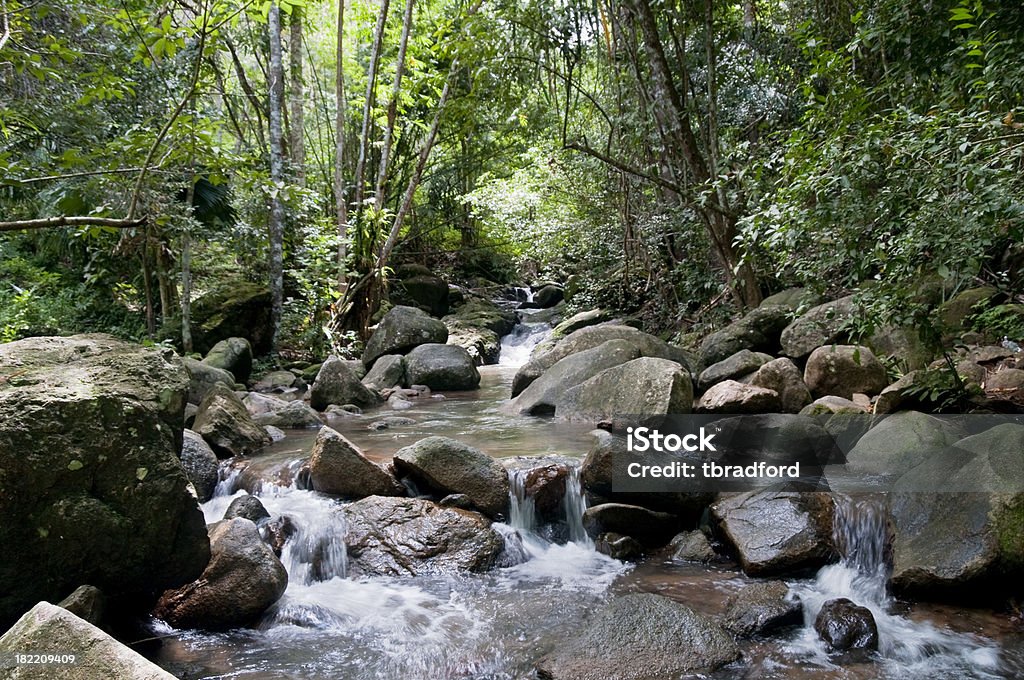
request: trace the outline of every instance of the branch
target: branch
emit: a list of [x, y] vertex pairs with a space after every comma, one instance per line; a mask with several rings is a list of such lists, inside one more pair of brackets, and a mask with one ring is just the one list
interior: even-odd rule
[[0, 222], [0, 232], [38, 229], [69, 226], [96, 226], [123, 229], [143, 226], [146, 222], [146, 218], [130, 219], [105, 218], [86, 216], [60, 216], [54, 217], [4, 222]]

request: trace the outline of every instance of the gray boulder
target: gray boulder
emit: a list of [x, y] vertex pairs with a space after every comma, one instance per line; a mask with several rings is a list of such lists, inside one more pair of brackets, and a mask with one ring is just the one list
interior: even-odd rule
[[287, 393], [294, 392], [299, 390], [299, 386], [303, 381], [290, 371], [284, 370], [275, 370], [267, 373], [261, 376], [259, 380], [252, 386], [253, 392], [260, 393]]
[[58, 606], [93, 625], [100, 626], [103, 622], [106, 610], [106, 596], [97, 588], [90, 585], [82, 585], [58, 603]]
[[472, 390], [478, 388], [480, 376], [473, 359], [465, 349], [459, 346], [429, 343], [414, 348], [406, 357], [406, 376], [410, 384], [424, 385], [433, 390]]
[[253, 420], [259, 425], [293, 429], [312, 428], [320, 428], [323, 424], [320, 415], [310, 406], [303, 401], [295, 400], [286, 403], [276, 410], [252, 416]]
[[877, 626], [871, 611], [865, 607], [859, 606], [845, 597], [826, 601], [819, 611], [814, 624], [815, 630], [831, 651], [838, 651], [877, 650], [879, 639]]
[[726, 611], [723, 617], [723, 626], [734, 635], [744, 637], [763, 634], [784, 626], [801, 625], [803, 618], [802, 606], [796, 598], [790, 596], [788, 587], [783, 581], [764, 581], [744, 586], [741, 590], [729, 597], [726, 603]]
[[677, 516], [637, 506], [617, 503], [607, 503], [587, 508], [582, 519], [584, 527], [592, 539], [607, 533], [627, 535], [635, 539], [647, 548], [656, 548], [666, 545], [679, 530], [681, 522]]
[[642, 357], [602, 371], [593, 377], [567, 390], [555, 405], [555, 417], [565, 420], [588, 420], [596, 423], [610, 419], [616, 428], [649, 420], [669, 414], [684, 414], [692, 411], [693, 389], [690, 373], [677, 363], [666, 359]]
[[[70, 680], [174, 680], [173, 676], [90, 623], [63, 608], [44, 602], [40, 602], [19, 619], [0, 639], [0, 676], [7, 680], [50, 680], [55, 677]], [[53, 664], [16, 664], [14, 655], [27, 653], [45, 655], [75, 654], [75, 663], [57, 666]]]
[[724, 328], [709, 335], [702, 341], [699, 352], [701, 366], [709, 366], [726, 359], [742, 350], [774, 353], [778, 348], [780, 334], [790, 320], [793, 311], [783, 305], [764, 305], [764, 304]]
[[211, 448], [199, 434], [191, 430], [184, 430], [183, 445], [180, 458], [181, 463], [189, 480], [195, 488], [199, 502], [203, 503], [211, 499], [219, 479], [219, 465], [217, 457]]
[[350, 498], [362, 498], [368, 496], [405, 496], [405, 489], [391, 473], [380, 465], [368, 459], [362, 451], [343, 436], [329, 427], [324, 427], [320, 431], [314, 444], [309, 462], [311, 483], [315, 491]]
[[229, 372], [223, 369], [211, 366], [186, 356], [182, 360], [189, 375], [188, 402], [199, 405], [214, 386], [219, 384], [233, 391], [236, 382], [233, 375]]
[[446, 281], [432, 274], [417, 274], [397, 281], [393, 284], [390, 293], [391, 300], [398, 304], [418, 308], [434, 316], [440, 317], [448, 313], [449, 303], [449, 287]]
[[780, 340], [783, 354], [796, 359], [804, 358], [817, 348], [831, 344], [841, 339], [847, 324], [854, 320], [858, 310], [853, 296], [848, 296], [816, 306], [790, 324], [783, 330]]
[[373, 389], [385, 389], [405, 385], [405, 358], [400, 355], [384, 355], [378, 359], [362, 379], [363, 384]]
[[698, 390], [703, 391], [715, 384], [730, 379], [739, 379], [754, 372], [773, 359], [770, 355], [743, 349], [727, 358], [709, 366], [701, 372], [698, 378]]
[[453, 439], [435, 436], [423, 439], [396, 452], [394, 459], [396, 472], [400, 477], [409, 476], [419, 485], [442, 495], [453, 494], [465, 494], [481, 512], [493, 518], [503, 517], [507, 515], [509, 495], [509, 485], [507, 472], [499, 463], [485, 453]]
[[812, 401], [812, 396], [804, 380], [800, 370], [789, 358], [779, 358], [768, 362], [760, 367], [750, 380], [750, 385], [775, 391], [779, 395], [780, 411], [787, 413], [798, 413]]
[[710, 562], [717, 559], [717, 555], [706, 535], [701, 530], [694, 530], [679, 533], [670, 541], [669, 546], [671, 550], [671, 559], [686, 562]]
[[565, 320], [556, 325], [552, 332], [552, 338], [555, 340], [562, 338], [580, 329], [609, 321], [613, 318], [611, 312], [601, 309], [593, 309], [586, 311], [580, 312]]
[[417, 346], [427, 343], [445, 343], [448, 337], [448, 330], [442, 322], [430, 316], [417, 308], [405, 306], [396, 306], [385, 315], [368, 341], [361, 360], [368, 368], [381, 356], [388, 354], [405, 354]]
[[234, 499], [229, 505], [225, 512], [223, 519], [228, 520], [239, 518], [248, 520], [254, 523], [258, 524], [265, 520], [270, 518], [270, 514], [257, 496], [246, 494]]
[[802, 415], [809, 415], [814, 416], [834, 414], [863, 414], [867, 412], [864, 407], [848, 399], [830, 395], [817, 399], [803, 408], [799, 413]]
[[215, 344], [202, 361], [203, 364], [228, 371], [234, 376], [235, 382], [244, 383], [249, 379], [251, 373], [253, 361], [253, 353], [249, 341], [240, 337], [234, 337], [219, 341]]
[[559, 644], [556, 649], [536, 663], [539, 677], [554, 680], [644, 680], [654, 678], [674, 678], [711, 672], [739, 658], [740, 652], [730, 636], [715, 622], [683, 605], [663, 596], [644, 593], [626, 595], [614, 599], [581, 625], [578, 633]]
[[475, 512], [453, 507], [443, 507], [430, 501], [420, 499], [371, 496], [344, 507], [348, 529], [346, 540], [350, 566], [353, 574], [367, 576], [405, 576], [487, 571], [495, 565], [505, 543], [485, 517]]
[[800, 287], [792, 287], [769, 296], [763, 299], [760, 305], [761, 308], [776, 307], [782, 307], [793, 312], [798, 312], [802, 309], [814, 307], [822, 302], [821, 296], [806, 288]]
[[963, 436], [963, 430], [948, 421], [915, 411], [905, 411], [885, 417], [860, 438], [847, 455], [847, 466], [857, 473], [901, 475], [920, 464], [930, 457], [944, 450]]
[[773, 390], [744, 384], [733, 380], [726, 380], [710, 387], [698, 401], [695, 409], [697, 413], [741, 414], [760, 413], [773, 413], [781, 410], [781, 401], [778, 393]]
[[310, 394], [310, 406], [318, 411], [324, 411], [330, 405], [353, 404], [362, 407], [374, 406], [383, 402], [380, 394], [363, 384], [357, 374], [352, 371], [346, 363], [335, 356], [331, 356], [323, 364], [312, 387]]
[[201, 404], [192, 429], [206, 441], [218, 456], [224, 458], [255, 453], [273, 442], [263, 427], [254, 422], [242, 402], [233, 392], [219, 384], [211, 390]]
[[536, 291], [534, 295], [534, 303], [538, 309], [547, 309], [553, 307], [564, 300], [564, 292], [561, 287], [553, 284], [547, 284]]
[[815, 349], [809, 356], [805, 369], [804, 380], [814, 397], [831, 395], [850, 399], [856, 393], [876, 395], [888, 386], [887, 372], [884, 366], [867, 347], [852, 345], [830, 345]]
[[465, 348], [477, 365], [492, 364], [498, 361], [501, 347], [501, 337], [511, 333], [518, 321], [515, 311], [501, 308], [488, 300], [473, 298], [461, 305], [452, 313], [442, 319], [449, 333], [447, 343]]

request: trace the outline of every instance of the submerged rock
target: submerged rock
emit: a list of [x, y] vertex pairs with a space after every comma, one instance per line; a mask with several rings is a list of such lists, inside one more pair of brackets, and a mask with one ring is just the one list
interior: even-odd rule
[[331, 428], [325, 427], [320, 430], [313, 447], [309, 463], [311, 481], [314, 490], [347, 498], [362, 498], [368, 496], [396, 496], [405, 495], [405, 487], [387, 470], [380, 465], [368, 459], [362, 451], [346, 438]]
[[430, 316], [417, 308], [399, 305], [393, 308], [385, 315], [368, 341], [362, 357], [362, 362], [369, 368], [380, 357], [387, 354], [405, 354], [417, 346], [427, 343], [445, 343], [448, 337], [448, 330], [442, 322]]
[[769, 581], [750, 584], [731, 596], [726, 603], [726, 611], [723, 617], [723, 626], [735, 635], [744, 637], [766, 633], [781, 627], [801, 624], [803, 619], [802, 607], [797, 599], [789, 596], [789, 587], [781, 581]]
[[814, 627], [819, 636], [832, 651], [875, 650], [878, 646], [878, 629], [870, 609], [857, 605], [848, 599], [839, 598], [824, 602], [815, 620]]
[[467, 495], [478, 509], [493, 518], [505, 517], [508, 511], [509, 485], [507, 473], [501, 465], [487, 454], [454, 439], [435, 436], [423, 439], [396, 452], [394, 459], [396, 471], [399, 476], [410, 476], [419, 485], [443, 495], [458, 493]]
[[192, 429], [206, 441], [218, 456], [223, 458], [253, 454], [271, 443], [272, 439], [263, 427], [253, 421], [241, 400], [231, 391], [219, 385], [211, 390], [200, 406]]

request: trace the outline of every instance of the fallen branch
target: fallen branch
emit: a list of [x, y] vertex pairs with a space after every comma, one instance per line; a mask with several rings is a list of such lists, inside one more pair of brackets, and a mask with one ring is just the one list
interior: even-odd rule
[[47, 218], [0, 222], [0, 232], [38, 229], [71, 226], [96, 226], [123, 229], [143, 226], [146, 222], [146, 218], [127, 219], [106, 218], [86, 216], [59, 216]]

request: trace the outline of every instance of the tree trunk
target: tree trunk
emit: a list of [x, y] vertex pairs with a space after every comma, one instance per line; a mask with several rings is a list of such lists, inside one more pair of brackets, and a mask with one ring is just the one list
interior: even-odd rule
[[289, 46], [290, 76], [290, 143], [292, 176], [296, 185], [305, 186], [305, 159], [306, 153], [304, 135], [304, 87], [303, 64], [303, 12], [301, 7], [293, 6], [291, 17]]
[[406, 0], [402, 31], [396, 65], [396, 72], [392, 92], [387, 111], [387, 125], [384, 135], [383, 144], [375, 188], [375, 210], [380, 213], [385, 201], [385, 185], [396, 123], [398, 102], [404, 69], [407, 46], [412, 20], [414, 0]]
[[[382, 0], [374, 35], [371, 57], [368, 69], [367, 83], [361, 128], [359, 151], [355, 175], [355, 208], [357, 216], [357, 223], [362, 213], [362, 203], [365, 192], [364, 182], [372, 128], [372, 114], [375, 98], [375, 89], [390, 0]], [[360, 253], [360, 255], [369, 255], [369, 253]]]
[[335, 80], [336, 110], [335, 123], [335, 159], [333, 180], [335, 199], [336, 224], [338, 233], [338, 274], [339, 292], [344, 293], [347, 283], [346, 259], [348, 254], [347, 248], [348, 226], [346, 192], [346, 183], [344, 177], [344, 168], [345, 130], [346, 118], [345, 114], [346, 104], [344, 68], [344, 17], [345, 7], [344, 0], [339, 0], [337, 14], [337, 50]]
[[274, 0], [270, 6], [268, 21], [270, 45], [270, 65], [268, 73], [269, 107], [270, 176], [272, 187], [271, 208], [268, 223], [270, 248], [269, 259], [270, 286], [272, 297], [272, 335], [275, 348], [280, 327], [283, 304], [283, 252], [284, 206], [280, 195], [284, 180], [283, 157], [283, 139], [282, 118], [284, 94], [284, 73], [283, 64], [280, 7]]

